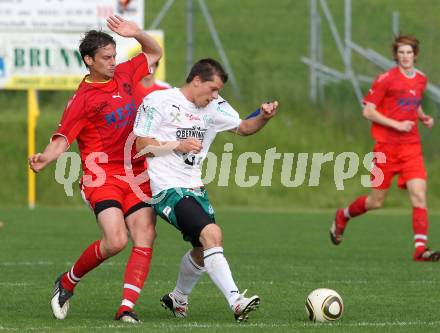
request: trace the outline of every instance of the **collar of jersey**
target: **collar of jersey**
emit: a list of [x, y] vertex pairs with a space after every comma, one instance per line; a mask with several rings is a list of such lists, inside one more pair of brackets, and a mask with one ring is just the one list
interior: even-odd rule
[[107, 81], [103, 82], [92, 82], [87, 80], [88, 76], [85, 76], [83, 80], [83, 83], [93, 87], [101, 90], [110, 92], [115, 90], [117, 87], [116, 81], [113, 78]]
[[414, 73], [411, 77], [406, 75], [400, 68], [399, 66], [396, 66], [396, 68], [399, 74], [405, 78], [405, 79], [410, 80], [414, 79], [417, 75], [417, 72], [414, 68]]

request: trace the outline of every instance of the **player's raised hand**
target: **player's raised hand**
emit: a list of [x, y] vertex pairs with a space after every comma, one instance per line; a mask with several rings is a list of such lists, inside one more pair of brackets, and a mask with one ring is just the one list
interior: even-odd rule
[[188, 138], [179, 142], [179, 145], [174, 149], [182, 153], [189, 153], [191, 152], [196, 154], [200, 152], [202, 148], [202, 145], [200, 140], [193, 138]]
[[125, 20], [125, 19], [117, 15], [114, 15], [107, 18], [107, 24], [108, 28], [119, 35], [123, 37], [135, 37], [141, 30], [139, 26], [134, 22]]
[[267, 119], [269, 119], [273, 117], [277, 114], [278, 102], [279, 101], [274, 101], [272, 102], [267, 102], [262, 104], [260, 108], [262, 116]]
[[434, 125], [434, 120], [431, 116], [427, 115], [425, 115], [419, 119], [421, 120], [421, 121], [424, 126], [428, 128], [432, 128]]
[[49, 162], [48, 158], [43, 154], [39, 153], [38, 153], [29, 157], [28, 162], [31, 169], [36, 173], [37, 173], [46, 167], [46, 166]]
[[401, 132], [409, 132], [411, 131], [415, 124], [415, 122], [414, 121], [406, 120], [405, 121], [401, 121], [397, 122], [396, 129], [397, 130]]

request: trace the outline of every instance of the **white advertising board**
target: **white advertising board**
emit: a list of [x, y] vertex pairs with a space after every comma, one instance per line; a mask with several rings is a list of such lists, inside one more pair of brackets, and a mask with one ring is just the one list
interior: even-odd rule
[[[78, 33], [18, 33], [0, 32], [0, 85], [0, 89], [28, 89], [51, 90], [71, 90], [76, 89], [78, 84], [87, 72], [78, 50], [79, 42], [84, 34]], [[122, 62], [141, 52], [140, 46], [134, 38], [124, 38], [114, 35], [117, 45], [117, 63]], [[163, 31], [148, 31], [159, 43], [163, 48]], [[156, 73], [159, 80], [164, 80], [164, 61], [162, 61]]]
[[113, 15], [119, 15], [127, 19], [136, 22], [142, 29], [144, 25], [144, 0], [0, 0], [0, 31], [10, 31], [14, 32], [25, 31], [51, 31], [73, 31], [78, 32], [93, 29], [109, 30], [106, 26], [106, 17]]

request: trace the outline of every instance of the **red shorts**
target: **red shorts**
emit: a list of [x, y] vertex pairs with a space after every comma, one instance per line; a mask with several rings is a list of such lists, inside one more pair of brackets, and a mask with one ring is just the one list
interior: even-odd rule
[[[412, 179], [427, 179], [427, 174], [424, 163], [421, 143], [409, 144], [396, 144], [376, 143], [374, 147], [374, 153], [381, 152], [386, 156], [386, 163], [380, 163], [380, 159], [376, 158], [373, 159], [373, 168], [372, 173], [375, 175], [381, 171], [384, 177], [383, 181], [379, 184], [372, 187], [376, 189], [388, 189], [391, 185], [393, 177], [398, 173], [398, 186], [403, 189], [406, 189], [406, 182]], [[371, 176], [374, 183], [375, 176]]]
[[150, 199], [152, 195], [149, 180], [146, 180], [139, 185], [132, 188], [127, 181], [118, 178], [113, 175], [110, 175], [106, 177], [104, 184], [98, 187], [91, 187], [87, 186], [81, 182], [81, 193], [84, 200], [94, 211], [97, 216], [104, 208], [115, 207], [120, 208], [126, 216], [141, 208], [150, 206], [146, 201]]

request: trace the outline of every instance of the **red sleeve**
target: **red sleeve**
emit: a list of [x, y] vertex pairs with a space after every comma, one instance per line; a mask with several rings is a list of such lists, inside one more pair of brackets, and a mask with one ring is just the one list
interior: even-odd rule
[[60, 123], [56, 132], [52, 135], [51, 140], [56, 136], [61, 136], [65, 137], [69, 145], [73, 142], [84, 127], [87, 123], [87, 119], [85, 115], [85, 108], [82, 97], [74, 95], [69, 101], [65, 109]]
[[118, 71], [126, 73], [131, 77], [134, 86], [144, 77], [150, 74], [149, 62], [146, 55], [142, 51], [141, 53], [129, 60], [118, 65], [117, 68]]
[[364, 104], [368, 103], [372, 103], [373, 104], [377, 107], [382, 101], [386, 94], [388, 88], [389, 82], [389, 76], [390, 76], [389, 72], [386, 72], [378, 77], [373, 83], [367, 95], [364, 97], [363, 102]]
[[426, 76], [424, 76], [423, 79], [424, 79], [423, 92], [426, 90], [428, 84], [428, 80]]

